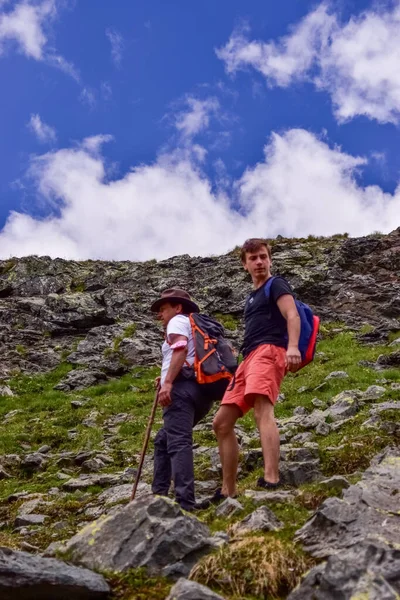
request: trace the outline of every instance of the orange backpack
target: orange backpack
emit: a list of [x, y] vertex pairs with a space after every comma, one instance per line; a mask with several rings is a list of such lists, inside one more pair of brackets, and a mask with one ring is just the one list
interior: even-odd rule
[[210, 317], [199, 313], [191, 313], [189, 316], [192, 332], [194, 344], [195, 354], [194, 368], [196, 379], [199, 384], [207, 384], [216, 382], [223, 379], [231, 380], [238, 366], [237, 361], [230, 344], [224, 336], [224, 330], [222, 325]]

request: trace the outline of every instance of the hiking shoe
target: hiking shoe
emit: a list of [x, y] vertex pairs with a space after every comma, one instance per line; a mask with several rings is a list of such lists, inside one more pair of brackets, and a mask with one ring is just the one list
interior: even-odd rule
[[269, 490], [275, 490], [280, 487], [281, 487], [282, 483], [280, 479], [277, 483], [272, 483], [265, 480], [264, 477], [260, 477], [257, 481], [257, 487]]
[[[212, 505], [215, 505], [220, 503], [227, 499], [228, 497], [221, 493], [221, 488], [219, 488], [214, 492], [213, 496], [210, 497], [204, 500], [200, 503], [203, 507], [204, 508], [208, 508]], [[235, 499], [238, 496], [234, 496]]]

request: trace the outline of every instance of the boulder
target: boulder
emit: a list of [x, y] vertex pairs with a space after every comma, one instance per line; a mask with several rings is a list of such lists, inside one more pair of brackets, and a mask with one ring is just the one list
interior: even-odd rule
[[300, 586], [288, 596], [288, 600], [309, 600], [313, 599], [334, 600], [342, 599], [349, 600], [398, 600], [400, 591], [400, 555], [399, 551], [381, 542], [360, 542], [351, 548], [330, 556], [326, 562], [312, 569], [305, 577]]
[[309, 460], [311, 461], [297, 462], [282, 462], [280, 466], [280, 477], [283, 483], [289, 485], [296, 487], [306, 483], [311, 483], [321, 478], [322, 474], [319, 468], [319, 460]]
[[166, 600], [224, 600], [223, 597], [213, 592], [205, 586], [193, 581], [181, 577], [176, 584], [172, 588]]
[[136, 500], [121, 508], [117, 507], [110, 514], [86, 526], [66, 543], [62, 551], [72, 562], [97, 570], [110, 570], [121, 572], [137, 567], [145, 567], [150, 575], [173, 575], [177, 573], [188, 575], [191, 569], [200, 557], [208, 552], [214, 547], [208, 527], [195, 518], [181, 509], [179, 505], [166, 498], [157, 496], [147, 496]]
[[349, 377], [348, 373], [344, 371], [334, 371], [327, 375], [325, 379], [327, 381], [333, 379], [344, 379]]
[[245, 497], [251, 498], [255, 503], [266, 502], [271, 502], [284, 503], [292, 501], [298, 493], [296, 490], [290, 491], [276, 490], [278, 491], [263, 491], [245, 490]]
[[323, 558], [367, 540], [381, 540], [388, 544], [393, 543], [398, 544], [400, 537], [400, 516], [399, 512], [400, 498], [400, 448], [387, 450], [373, 460], [370, 467], [364, 474], [361, 480], [344, 491], [342, 499], [334, 497], [326, 499], [311, 518], [301, 529], [296, 532], [296, 540], [302, 542], [304, 549], [316, 557]]
[[96, 370], [82, 369], [78, 370], [70, 371], [67, 376], [58, 384], [54, 386], [54, 389], [67, 392], [73, 390], [81, 390], [94, 385], [98, 384], [107, 380], [107, 376], [102, 371]]
[[102, 576], [87, 569], [71, 566], [58, 560], [37, 556], [7, 548], [0, 548], [0, 599], [5, 600], [94, 600], [105, 600], [109, 594], [109, 587], [105, 580]]
[[[123, 484], [111, 487], [100, 494], [97, 499], [97, 502], [107, 505], [124, 502], [130, 500], [131, 495], [133, 486], [131, 482], [128, 484]], [[150, 485], [143, 482], [139, 482], [138, 487], [136, 491], [136, 498], [139, 498], [147, 494], [151, 494], [151, 489]]]
[[98, 486], [105, 487], [111, 485], [115, 485], [121, 483], [125, 478], [123, 474], [91, 474], [89, 475], [82, 475], [78, 478], [72, 478], [65, 482], [62, 486], [64, 490], [69, 491], [84, 490], [92, 486]]
[[46, 515], [40, 514], [22, 514], [17, 516], [14, 523], [14, 527], [22, 527], [34, 525], [42, 525], [48, 517]]
[[335, 476], [330, 477], [319, 482], [319, 486], [323, 489], [331, 491], [340, 491], [347, 488], [351, 485], [346, 478], [342, 476], [338, 475], [333, 475]]
[[0, 396], [7, 396], [11, 397], [15, 395], [14, 394], [10, 388], [6, 385], [0, 385]]
[[232, 533], [239, 534], [257, 531], [276, 531], [282, 528], [283, 524], [279, 521], [273, 512], [266, 506], [261, 506], [252, 513], [236, 524], [232, 528]]
[[377, 365], [381, 367], [387, 368], [400, 367], [400, 350], [397, 350], [397, 351], [387, 354], [380, 355], [377, 360]]
[[243, 510], [243, 506], [239, 501], [234, 498], [228, 497], [218, 506], [215, 512], [216, 516], [221, 517], [229, 517]]

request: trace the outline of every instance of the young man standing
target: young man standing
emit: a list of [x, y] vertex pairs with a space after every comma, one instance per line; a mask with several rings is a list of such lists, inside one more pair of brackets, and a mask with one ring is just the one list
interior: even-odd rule
[[191, 511], [195, 508], [194, 477], [192, 428], [209, 412], [214, 399], [206, 398], [204, 388], [196, 381], [193, 370], [182, 368], [193, 366], [195, 355], [193, 337], [188, 315], [193, 312], [199, 312], [199, 308], [191, 299], [186, 291], [179, 289], [167, 289], [162, 293], [160, 298], [152, 305], [151, 310], [156, 313], [165, 330], [165, 340], [162, 346], [162, 365], [158, 400], [163, 409], [164, 427], [158, 431], [155, 439], [153, 493], [167, 496], [173, 479], [176, 499], [183, 509]]
[[247, 298], [244, 314], [245, 320], [245, 329], [244, 342], [242, 347], [244, 359], [236, 373], [234, 383], [225, 394], [220, 407], [214, 419], [213, 425], [218, 441], [220, 456], [223, 472], [223, 484], [212, 500], [217, 501], [229, 496], [233, 497], [237, 495], [236, 484], [239, 450], [234, 428], [237, 419], [253, 408], [256, 422], [260, 434], [264, 463], [264, 477], [259, 478], [257, 486], [267, 489], [276, 489], [279, 485], [279, 434], [274, 415], [274, 405], [278, 396], [281, 382], [287, 370], [295, 371], [301, 363], [301, 355], [298, 346], [300, 331], [300, 319], [289, 284], [281, 277], [274, 278], [267, 297], [264, 284], [271, 278], [271, 250], [266, 240], [253, 238], [246, 241], [241, 252], [242, 265], [249, 273], [252, 279], [254, 290]]

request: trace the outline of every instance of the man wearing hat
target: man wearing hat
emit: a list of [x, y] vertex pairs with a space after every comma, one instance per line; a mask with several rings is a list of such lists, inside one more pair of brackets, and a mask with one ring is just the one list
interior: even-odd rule
[[154, 474], [152, 488], [153, 493], [168, 496], [171, 480], [173, 480], [176, 500], [184, 510], [191, 511], [195, 508], [192, 428], [210, 411], [213, 401], [205, 395], [204, 387], [197, 383], [192, 369], [183, 367], [193, 366], [195, 356], [192, 332], [188, 314], [195, 312], [199, 312], [199, 308], [191, 299], [186, 291], [179, 289], [166, 289], [151, 307], [152, 312], [156, 313], [165, 330], [165, 340], [162, 346], [162, 363], [159, 394], [159, 403], [163, 408], [164, 425], [158, 432], [155, 439], [154, 466]]

